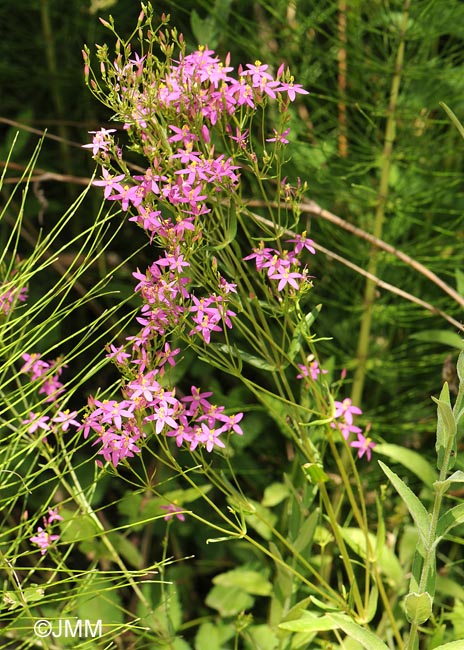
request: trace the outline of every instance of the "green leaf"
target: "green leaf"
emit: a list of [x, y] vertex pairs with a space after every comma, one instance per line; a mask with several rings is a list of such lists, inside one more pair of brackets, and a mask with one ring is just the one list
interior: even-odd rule
[[378, 463], [395, 488], [407, 507], [418, 529], [424, 544], [426, 544], [428, 537], [430, 525], [429, 516], [425, 508], [418, 498], [402, 480], [398, 475], [393, 472], [390, 468], [379, 460]]
[[451, 475], [446, 479], [442, 481], [435, 481], [433, 485], [439, 491], [443, 494], [448, 488], [451, 483], [455, 482], [460, 483], [464, 483], [464, 474], [461, 470], [457, 470]]
[[108, 537], [116, 551], [134, 568], [141, 569], [143, 565], [143, 557], [138, 547], [121, 534], [117, 532], [108, 532]]
[[288, 486], [282, 483], [273, 483], [265, 489], [263, 497], [261, 504], [265, 507], [272, 507], [281, 503], [284, 499], [288, 497], [290, 492]]
[[221, 623], [214, 624], [210, 622], [201, 624], [195, 637], [195, 650], [204, 650], [206, 647], [209, 650], [223, 650], [224, 645], [234, 634], [234, 628], [230, 625], [225, 625]]
[[339, 531], [344, 540], [354, 552], [364, 559], [368, 559], [371, 561], [376, 561], [383, 574], [397, 586], [402, 585], [404, 578], [404, 571], [400, 564], [398, 559], [391, 549], [385, 546], [382, 548], [381, 553], [377, 553], [377, 537], [372, 533], [368, 533], [368, 537], [371, 553], [368, 558], [366, 546], [366, 534], [360, 529], [340, 526]]
[[463, 650], [464, 646], [464, 639], [460, 639], [462, 640], [459, 640], [443, 644], [440, 645], [435, 647], [434, 650]]
[[319, 511], [317, 509], [312, 512], [310, 516], [305, 519], [299, 530], [298, 535], [292, 545], [295, 550], [299, 553], [303, 553], [312, 542], [314, 537], [320, 515]]
[[208, 594], [205, 601], [206, 605], [218, 611], [222, 617], [227, 617], [234, 616], [245, 610], [250, 609], [254, 603], [254, 598], [237, 587], [227, 587], [220, 585], [215, 585]]
[[449, 346], [456, 349], [464, 350], [464, 342], [461, 336], [454, 332], [446, 330], [426, 330], [411, 335], [411, 338], [418, 340], [423, 340], [429, 342], [434, 342]]
[[464, 380], [464, 351], [461, 351], [458, 358], [456, 366], [456, 368], [459, 380], [462, 383]]
[[407, 619], [410, 623], [423, 624], [430, 618], [432, 611], [433, 600], [431, 596], [427, 591], [420, 594], [413, 592], [407, 595], [405, 599], [405, 606]]
[[463, 272], [458, 268], [455, 269], [456, 284], [456, 288], [459, 294], [464, 297], [464, 272]]
[[35, 585], [30, 587], [25, 588], [20, 596], [19, 592], [11, 591], [4, 591], [2, 597], [3, 603], [8, 606], [8, 609], [13, 609], [19, 606], [23, 607], [25, 602], [28, 604], [42, 600], [45, 592], [43, 588], [42, 588]]
[[441, 391], [439, 399], [432, 397], [433, 401], [437, 404], [437, 434], [436, 441], [437, 467], [441, 470], [444, 462], [445, 454], [451, 446], [452, 455], [450, 456], [448, 464], [448, 470], [454, 466], [456, 454], [456, 424], [451, 406], [449, 389], [447, 381], [445, 382]]
[[273, 534], [272, 529], [275, 525], [277, 521], [277, 517], [274, 513], [257, 502], [251, 501], [251, 502], [254, 507], [256, 514], [245, 515], [245, 518], [247, 523], [266, 540], [270, 540]]
[[[275, 371], [278, 369], [275, 363], [270, 363], [259, 357], [257, 357], [235, 346], [232, 348], [231, 346], [224, 344], [219, 344], [211, 343], [208, 347], [208, 349], [220, 351], [247, 363], [252, 366], [262, 370], [271, 371]], [[286, 367], [287, 363], [281, 367]]]
[[295, 620], [282, 622], [277, 626], [281, 629], [293, 632], [316, 632], [336, 629], [340, 626], [335, 622], [326, 617], [328, 615], [321, 616], [317, 616], [309, 612], [303, 612], [302, 618]]
[[247, 594], [263, 596], [269, 596], [272, 592], [272, 584], [260, 573], [256, 571], [239, 568], [221, 574], [214, 577], [213, 584], [228, 587], [238, 587]]
[[389, 444], [377, 444], [374, 449], [375, 452], [388, 457], [401, 464], [412, 472], [422, 480], [424, 484], [430, 487], [437, 478], [437, 474], [432, 465], [428, 462], [424, 456], [412, 450], [399, 445]]
[[305, 463], [302, 467], [304, 473], [306, 478], [310, 484], [315, 485], [328, 481], [328, 476], [325, 472], [322, 465], [319, 463]]
[[333, 621], [337, 623], [340, 628], [344, 631], [347, 636], [356, 640], [367, 650], [389, 650], [386, 644], [381, 641], [373, 632], [362, 627], [343, 614], [329, 613], [325, 615]]
[[442, 539], [451, 529], [460, 524], [464, 523], [464, 503], [455, 506], [449, 510], [444, 513], [439, 519], [437, 525], [436, 535], [437, 539]]
[[[247, 628], [247, 635], [251, 641], [251, 648], [258, 650], [273, 650], [279, 646], [279, 639], [276, 632], [268, 625], [264, 624], [259, 625], [253, 625]], [[210, 645], [205, 646], [209, 650]]]

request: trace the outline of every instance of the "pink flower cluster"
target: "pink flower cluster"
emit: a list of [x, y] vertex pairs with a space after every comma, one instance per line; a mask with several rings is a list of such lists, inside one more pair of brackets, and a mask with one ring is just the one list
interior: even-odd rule
[[314, 242], [304, 235], [298, 235], [295, 239], [285, 240], [289, 243], [295, 243], [294, 249], [281, 251], [272, 248], [264, 247], [264, 242], [260, 242], [259, 246], [253, 249], [253, 253], [243, 258], [245, 261], [254, 259], [257, 271], [266, 271], [267, 277], [271, 280], [278, 281], [277, 289], [278, 293], [288, 286], [291, 290], [298, 291], [302, 285], [310, 283], [307, 267], [304, 267], [301, 271], [297, 270], [301, 267], [301, 262], [298, 257], [302, 250], [305, 249], [315, 255]]
[[213, 394], [209, 392], [202, 393], [195, 386], [191, 386], [191, 395], [177, 398], [174, 390], [167, 390], [156, 380], [162, 376], [158, 368], [138, 375], [134, 380], [128, 382], [124, 389], [125, 399], [120, 401], [89, 399], [91, 409], [80, 426], [86, 439], [91, 431], [98, 437], [93, 444], [101, 444], [98, 454], [116, 467], [121, 460], [132, 457], [140, 451], [139, 442], [146, 437], [143, 426], [150, 424], [157, 435], [162, 434], [174, 438], [178, 447], [187, 444], [191, 452], [200, 447], [211, 453], [215, 447], [226, 448], [220, 435], [234, 432], [240, 435], [244, 432], [239, 425], [244, 413], [226, 415], [223, 406], [217, 406], [207, 400]]
[[346, 441], [349, 439], [351, 434], [356, 434], [357, 439], [349, 442], [350, 446], [358, 449], [358, 457], [362, 458], [365, 454], [368, 461], [371, 461], [371, 450], [375, 447], [375, 443], [368, 437], [364, 436], [361, 429], [354, 424], [353, 416], [362, 414], [362, 410], [358, 407], [352, 404], [352, 400], [348, 397], [341, 401], [335, 401], [335, 410], [334, 417], [336, 421], [331, 423], [332, 428], [338, 429]]
[[[82, 424], [84, 437], [94, 432], [102, 458], [115, 465], [139, 452], [149, 424], [157, 435], [175, 438], [177, 446], [187, 445], [192, 451], [199, 447], [211, 452], [216, 447], [224, 448], [223, 434], [242, 433], [239, 423], [244, 414], [227, 415], [224, 408], [207, 401], [211, 395], [191, 386], [191, 396], [177, 397], [175, 388], [166, 387], [166, 367], [175, 366], [180, 349], [171, 350], [168, 338], [186, 326], [189, 337], [199, 337], [204, 345], [210, 344], [212, 337], [232, 328], [236, 312], [230, 308], [231, 295], [236, 292], [235, 285], [216, 272], [217, 287], [205, 295], [192, 290], [191, 258], [204, 235], [204, 223], [223, 194], [233, 195], [239, 186], [240, 173], [234, 157], [216, 152], [215, 127], [228, 142], [227, 148], [241, 153], [246, 150], [248, 130], [230, 126], [229, 121], [237, 113], [249, 116], [269, 99], [277, 100], [283, 105], [295, 99], [297, 93], [307, 94], [281, 67], [274, 79], [266, 65], [256, 62], [238, 70], [237, 78], [232, 77], [229, 56], [223, 64], [213, 51], [201, 48], [191, 54], [183, 54], [157, 77], [152, 75], [154, 63], [136, 55], [123, 66], [119, 60], [114, 63], [115, 89], [121, 99], [118, 116], [137, 150], [151, 161], [145, 173], [128, 177], [127, 173], [114, 173], [110, 159], [122, 160], [122, 151], [114, 142], [112, 128], [93, 132], [93, 142], [87, 146], [102, 165], [102, 179], [93, 183], [104, 188], [105, 199], [119, 202], [122, 210], [134, 213], [131, 218], [164, 253], [143, 273], [138, 269], [133, 274], [138, 283], [135, 288], [143, 302], [137, 321], [141, 328], [137, 335], [128, 338], [132, 350], [110, 346], [108, 355], [123, 370], [125, 378], [122, 401], [90, 399], [88, 412]], [[295, 273], [300, 263], [295, 256], [305, 247], [311, 250], [311, 240], [298, 238], [294, 250], [273, 266], [270, 276], [279, 281], [279, 291], [288, 284], [295, 288], [297, 279], [306, 279], [306, 271]], [[288, 129], [280, 135], [275, 129], [269, 141], [285, 143]]]
[[19, 288], [10, 282], [0, 283], [0, 311], [7, 315], [10, 313], [16, 302], [25, 302], [27, 299], [27, 295], [28, 291], [26, 287]]
[[56, 412], [53, 416], [41, 415], [31, 411], [28, 418], [21, 423], [29, 425], [27, 429], [29, 433], [34, 433], [40, 429], [44, 432], [55, 431], [59, 427], [64, 433], [72, 426], [77, 427], [80, 423], [75, 419], [77, 415], [77, 411], [61, 410], [59, 407], [59, 399], [62, 395], [64, 391], [64, 387], [60, 379], [62, 372], [62, 367], [58, 366], [58, 361], [46, 361], [42, 359], [40, 354], [36, 353], [31, 354], [25, 353], [21, 356], [25, 362], [21, 369], [21, 372], [29, 375], [32, 381], [37, 381], [39, 386], [38, 393], [45, 395], [45, 402], [48, 402], [56, 406]]
[[62, 521], [63, 517], [59, 515], [58, 510], [49, 508], [48, 511], [48, 516], [43, 517], [44, 527], [38, 527], [37, 534], [30, 538], [31, 542], [39, 546], [41, 554], [44, 555], [47, 551], [49, 547], [60, 539], [59, 535], [51, 533], [51, 527], [54, 521]]

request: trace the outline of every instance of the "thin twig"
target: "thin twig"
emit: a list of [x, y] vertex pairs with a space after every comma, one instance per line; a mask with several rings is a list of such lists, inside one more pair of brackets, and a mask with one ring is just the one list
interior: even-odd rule
[[[429, 303], [407, 292], [402, 289], [384, 281], [360, 267], [352, 262], [315, 242], [313, 242], [314, 248], [334, 260], [355, 271], [373, 282], [378, 286], [411, 302], [416, 304], [433, 313], [442, 317], [459, 330], [464, 331], [464, 325], [456, 320], [445, 312]], [[251, 213], [256, 220], [270, 227], [276, 227], [271, 221], [254, 213]], [[285, 229], [283, 232], [293, 237], [297, 234], [289, 229]], [[250, 201], [247, 205], [258, 204], [263, 202], [255, 201]], [[383, 247], [381, 245], [386, 243], [379, 240], [379, 249]], [[301, 204], [302, 211], [309, 211], [302, 208], [306, 204]], [[364, 233], [366, 236], [371, 237], [368, 233]], [[339, 217], [335, 218], [343, 222]], [[311, 210], [311, 214], [316, 214]], [[415, 263], [415, 259], [410, 261]]]

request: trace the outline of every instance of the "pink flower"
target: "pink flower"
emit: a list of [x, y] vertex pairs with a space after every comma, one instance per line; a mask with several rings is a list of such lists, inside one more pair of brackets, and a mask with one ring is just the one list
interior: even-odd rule
[[38, 527], [37, 535], [31, 537], [30, 541], [38, 545], [40, 549], [41, 555], [45, 554], [50, 546], [55, 542], [59, 540], [59, 535], [51, 534], [40, 527]]
[[362, 433], [358, 432], [358, 439], [349, 443], [350, 446], [358, 449], [358, 457], [361, 458], [366, 454], [367, 460], [370, 461], [371, 459], [371, 450], [376, 446], [374, 442], [368, 437], [366, 438]]
[[99, 151], [106, 153], [109, 149], [112, 143], [112, 136], [109, 135], [117, 131], [114, 129], [105, 129], [103, 128], [98, 131], [89, 131], [90, 134], [94, 134], [94, 136], [91, 144], [82, 145], [83, 148], [92, 148], [92, 153], [95, 157]]
[[303, 232], [301, 235], [297, 234], [294, 239], [285, 240], [288, 243], [297, 243], [293, 250], [297, 256], [304, 248], [314, 255], [316, 251], [313, 245], [314, 243], [312, 239], [306, 238], [306, 232]]
[[201, 427], [200, 442], [202, 442], [206, 448], [207, 452], [212, 452], [215, 445], [216, 446], [223, 448], [225, 448], [225, 444], [218, 438], [223, 432], [223, 428], [215, 429], [209, 426], [204, 422], [202, 422]]
[[66, 432], [71, 425], [76, 427], [80, 427], [80, 423], [74, 419], [77, 415], [77, 411], [73, 411], [71, 412], [67, 409], [63, 411], [58, 411], [57, 415], [52, 418], [50, 422], [60, 424], [63, 432]]
[[298, 368], [300, 369], [301, 373], [297, 375], [297, 379], [301, 379], [310, 375], [311, 375], [311, 379], [315, 381], [321, 373], [326, 375], [328, 371], [320, 368], [318, 363], [315, 359], [306, 365], [302, 364], [298, 364]]
[[278, 142], [284, 144], [289, 144], [289, 140], [285, 138], [289, 133], [291, 128], [287, 128], [286, 130], [281, 133], [280, 133], [275, 129], [273, 129], [274, 135], [274, 137], [266, 139], [266, 142]]
[[48, 422], [51, 418], [48, 416], [39, 416], [35, 413], [31, 411], [28, 418], [22, 421], [22, 424], [30, 424], [27, 430], [30, 434], [36, 432], [39, 428], [45, 431], [50, 430], [50, 426]]
[[285, 268], [282, 272], [271, 275], [270, 276], [271, 279], [279, 279], [279, 283], [277, 289], [279, 292], [288, 284], [292, 287], [297, 290], [299, 289], [299, 285], [297, 279], [299, 280], [304, 279], [304, 275], [298, 272], [291, 272], [289, 268]]
[[293, 77], [290, 77], [290, 83], [282, 82], [277, 90], [280, 92], [287, 92], [290, 101], [294, 101], [297, 93], [300, 94], [310, 94], [299, 84], [293, 84]]
[[338, 418], [342, 417], [349, 425], [353, 425], [353, 415], [362, 414], [362, 410], [358, 407], [352, 404], [352, 400], [349, 398], [345, 398], [342, 402], [338, 401], [334, 402], [335, 407], [335, 411], [334, 418]]
[[63, 517], [58, 513], [58, 508], [53, 509], [49, 507], [48, 511], [48, 515], [44, 520], [47, 526], [51, 524], [55, 521], [63, 521]]
[[115, 176], [109, 173], [106, 168], [102, 168], [102, 171], [104, 179], [102, 180], [93, 181], [92, 185], [97, 186], [101, 186], [105, 187], [104, 194], [105, 199], [109, 199], [113, 192], [122, 192], [124, 188], [118, 181], [122, 181], [126, 178], [124, 174], [117, 175]]
[[185, 521], [185, 517], [182, 513], [183, 511], [175, 505], [174, 504], [170, 504], [167, 506], [160, 506], [160, 508], [167, 511], [167, 513], [164, 517], [164, 521], [168, 521], [174, 516], [178, 519], [183, 522]]

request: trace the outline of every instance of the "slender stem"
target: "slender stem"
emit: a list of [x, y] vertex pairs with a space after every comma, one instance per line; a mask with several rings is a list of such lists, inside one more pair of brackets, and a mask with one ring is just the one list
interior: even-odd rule
[[[382, 158], [382, 165], [373, 230], [373, 235], [379, 240], [382, 236], [383, 227], [385, 216], [385, 208], [389, 190], [389, 179], [392, 162], [393, 147], [395, 142], [397, 118], [396, 111], [403, 68], [405, 45], [405, 35], [409, 16], [410, 0], [405, 0], [403, 10], [399, 37], [399, 41], [391, 87]], [[361, 403], [366, 373], [366, 365], [369, 346], [375, 296], [375, 283], [370, 280], [366, 281], [364, 295], [364, 309], [358, 339], [356, 356], [357, 365], [353, 380], [352, 393], [352, 399], [355, 404]], [[369, 255], [368, 272], [376, 275], [378, 266], [378, 250], [372, 246]]]

